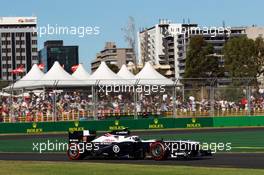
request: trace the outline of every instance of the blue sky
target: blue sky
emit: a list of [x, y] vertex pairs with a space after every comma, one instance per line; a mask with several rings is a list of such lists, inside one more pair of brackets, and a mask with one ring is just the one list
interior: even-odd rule
[[182, 22], [184, 17], [187, 21], [188, 17], [192, 23], [197, 23], [204, 26], [221, 26], [224, 19], [226, 26], [240, 26], [256, 24], [259, 26], [264, 26], [264, 16], [263, 11], [264, 1], [260, 0], [201, 0], [197, 1], [185, 0], [123, 0], [114, 0], [110, 1], [104, 0], [76, 0], [72, 1], [60, 0], [28, 0], [24, 1], [18, 0], [1, 1], [0, 10], [0, 16], [31, 16], [33, 15], [38, 17], [38, 26], [54, 25], [63, 26], [100, 26], [100, 35], [87, 36], [81, 39], [77, 36], [61, 35], [46, 35], [39, 38], [39, 49], [43, 48], [43, 41], [50, 39], [60, 39], [64, 40], [65, 45], [79, 45], [80, 62], [84, 64], [87, 69], [90, 69], [90, 62], [95, 57], [96, 53], [102, 49], [106, 41], [115, 41], [119, 47], [127, 47], [121, 29], [126, 25], [129, 16], [133, 16], [136, 22], [137, 28], [144, 27], [149, 27], [157, 23], [160, 18], [169, 19], [175, 22]]

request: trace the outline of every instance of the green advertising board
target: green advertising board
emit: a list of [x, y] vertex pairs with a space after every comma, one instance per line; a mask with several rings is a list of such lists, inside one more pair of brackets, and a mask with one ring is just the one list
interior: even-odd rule
[[119, 130], [124, 128], [128, 128], [132, 130], [147, 129], [159, 129], [182, 128], [192, 128], [215, 127], [224, 127], [247, 126], [264, 126], [264, 116], [256, 116], [252, 117], [244, 116], [239, 117], [215, 117], [193, 118], [161, 118], [153, 117], [155, 118], [136, 119], [138, 120], [130, 119], [116, 119], [110, 120], [76, 121], [52, 122], [44, 122], [22, 123], [0, 123], [0, 133], [24, 133], [33, 134], [45, 132], [67, 132], [80, 131], [86, 129], [100, 131]]

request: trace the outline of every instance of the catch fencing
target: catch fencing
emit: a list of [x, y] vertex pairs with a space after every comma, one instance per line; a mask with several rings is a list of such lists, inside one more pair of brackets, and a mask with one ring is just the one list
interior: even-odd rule
[[222, 79], [207, 79], [197, 78], [195, 79], [179, 79], [173, 80], [172, 84], [164, 83], [163, 85], [161, 80], [151, 80], [147, 81], [133, 80], [133, 83], [124, 83], [119, 80], [117, 84], [113, 83], [117, 80], [109, 80], [107, 84], [97, 80], [92, 83], [85, 80], [77, 82], [67, 82], [60, 80], [54, 81], [50, 81], [35, 87], [36, 81], [29, 81], [25, 82], [26, 86], [19, 87], [12, 83], [7, 87], [3, 88], [0, 97], [1, 108], [0, 115], [0, 122], [8, 123], [19, 122], [40, 122], [63, 121], [76, 121], [120, 119], [135, 119], [160, 117], [165, 118], [190, 118], [210, 117], [233, 116], [264, 116], [264, 91], [256, 80], [252, 78]]

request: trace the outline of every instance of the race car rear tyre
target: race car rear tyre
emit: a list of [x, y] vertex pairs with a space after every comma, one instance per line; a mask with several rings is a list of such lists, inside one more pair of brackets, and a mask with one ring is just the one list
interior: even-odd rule
[[67, 151], [67, 155], [70, 160], [79, 160], [81, 157], [80, 151], [78, 146], [79, 145], [75, 143], [71, 143], [70, 145], [69, 143], [69, 147]]
[[167, 150], [166, 152], [165, 147], [163, 143], [161, 142], [155, 142], [151, 144], [150, 149], [150, 153], [153, 159], [159, 161], [159, 160], [163, 160], [167, 159], [168, 155]]

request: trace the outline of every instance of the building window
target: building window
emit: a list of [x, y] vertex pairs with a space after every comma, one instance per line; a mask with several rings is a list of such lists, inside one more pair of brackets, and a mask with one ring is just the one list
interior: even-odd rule
[[12, 35], [9, 33], [1, 33], [1, 36], [4, 37], [10, 37]]
[[16, 56], [16, 59], [19, 60], [25, 60], [25, 56]]
[[5, 53], [11, 52], [11, 48], [2, 48], [2, 52]]
[[134, 56], [131, 54], [127, 54], [126, 57], [128, 58], [132, 58]]
[[24, 37], [26, 35], [24, 33], [18, 32], [20, 33], [16, 33], [16, 37]]
[[32, 32], [32, 36], [36, 36], [35, 37], [37, 36], [37, 32]]
[[16, 40], [16, 45], [24, 45], [25, 43], [25, 41], [23, 40]]
[[3, 68], [11, 68], [11, 64], [3, 64]]
[[21, 67], [19, 66], [25, 67], [25, 65], [23, 64], [16, 64], [16, 67]]
[[16, 52], [25, 52], [25, 48], [16, 48]]
[[4, 61], [11, 60], [11, 56], [2, 56], [2, 60]]
[[32, 52], [37, 52], [37, 48], [32, 48]]
[[35, 60], [33, 61], [38, 60], [38, 57], [36, 56], [32, 56], [32, 60]]
[[32, 40], [32, 45], [37, 45], [37, 40]]
[[11, 43], [11, 41], [9, 40], [4, 40], [6, 41], [2, 41], [2, 45], [10, 45]]

